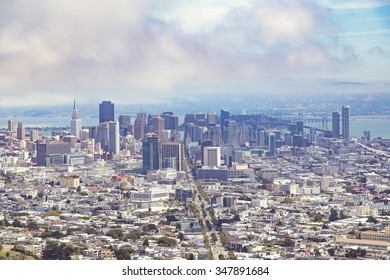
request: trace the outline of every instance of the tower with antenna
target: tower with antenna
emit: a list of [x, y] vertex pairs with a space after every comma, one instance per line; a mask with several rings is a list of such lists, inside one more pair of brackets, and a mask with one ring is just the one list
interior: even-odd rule
[[70, 127], [71, 127], [71, 132], [70, 130], [71, 135], [75, 136], [79, 139], [81, 137], [81, 133], [82, 123], [78, 116], [78, 112], [76, 106], [76, 100], [74, 100], [72, 116]]

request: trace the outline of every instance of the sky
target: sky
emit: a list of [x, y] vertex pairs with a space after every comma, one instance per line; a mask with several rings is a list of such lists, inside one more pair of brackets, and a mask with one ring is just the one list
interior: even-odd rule
[[82, 0], [53, 1], [49, 0], [0, 0], [0, 106], [51, 106], [61, 104], [72, 104], [74, 98], [80, 104], [89, 104], [107, 100], [122, 104], [174, 103], [177, 99], [204, 103], [208, 96], [237, 99], [237, 97], [246, 95], [262, 98], [306, 96], [312, 98], [329, 94], [390, 94], [390, 0], [320, 0], [316, 1], [286, 0], [199, 0], [195, 1], [169, 0]]

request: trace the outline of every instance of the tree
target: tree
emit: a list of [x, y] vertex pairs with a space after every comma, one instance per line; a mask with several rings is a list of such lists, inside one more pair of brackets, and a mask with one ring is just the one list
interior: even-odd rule
[[115, 257], [116, 255], [117, 260], [130, 260], [132, 259], [132, 255], [135, 251], [134, 249], [128, 248], [120, 248], [122, 249], [114, 250]]
[[143, 247], [144, 246], [148, 247], [149, 246], [149, 242], [148, 239], [145, 239], [143, 243]]
[[336, 252], [334, 248], [330, 248], [327, 250], [329, 255], [331, 256], [335, 256], [335, 254]]
[[333, 207], [330, 212], [329, 221], [329, 222], [333, 222], [334, 221], [339, 220], [339, 218], [337, 210], [336, 211]]
[[295, 246], [295, 242], [289, 237], [286, 237], [284, 241], [283, 246], [288, 247], [293, 247]]
[[39, 228], [38, 224], [36, 222], [32, 221], [28, 223], [26, 227], [31, 230], [37, 231]]
[[187, 257], [187, 260], [195, 260], [195, 258], [193, 254], [194, 253], [190, 253]]
[[15, 227], [23, 227], [21, 223], [18, 219], [14, 219], [13, 223], [12, 221], [12, 226]]
[[183, 233], [181, 232], [179, 232], [178, 235], [178, 239], [181, 241], [183, 241], [185, 237]]
[[225, 258], [223, 254], [219, 254], [218, 256], [219, 260], [225, 260]]
[[62, 243], [52, 242], [48, 242], [42, 254], [42, 259], [47, 260], [70, 260], [71, 258], [71, 254], [75, 252], [77, 250], [73, 246]]
[[123, 231], [120, 229], [111, 229], [105, 234], [108, 236], [110, 236], [115, 239], [119, 239], [123, 238]]

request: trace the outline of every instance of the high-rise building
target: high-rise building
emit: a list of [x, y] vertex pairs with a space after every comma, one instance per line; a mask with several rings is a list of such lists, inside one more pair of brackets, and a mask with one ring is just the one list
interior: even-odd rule
[[24, 140], [25, 138], [25, 133], [26, 135], [25, 128], [23, 126], [23, 125], [20, 121], [17, 126], [17, 139], [20, 140]]
[[225, 110], [221, 109], [220, 122], [222, 134], [222, 138], [224, 143], [226, 143], [228, 142], [227, 129], [227, 120], [231, 119], [230, 118], [230, 112]]
[[297, 133], [303, 135], [304, 129], [303, 121], [297, 121], [296, 123], [296, 127]]
[[150, 170], [158, 170], [160, 167], [160, 143], [157, 135], [151, 133], [146, 135], [146, 137], [142, 142], [142, 150], [143, 170], [146, 172]]
[[119, 123], [117, 122], [109, 122], [108, 125], [108, 152], [112, 154], [118, 154], [120, 150], [120, 146], [119, 148], [120, 143], [119, 138], [120, 140]]
[[335, 138], [339, 138], [340, 136], [340, 113], [338, 112], [333, 112], [332, 115], [332, 137]]
[[100, 143], [100, 147], [105, 151], [108, 151], [109, 139], [108, 124], [107, 122], [103, 122], [98, 126], [97, 131], [96, 143]]
[[130, 131], [131, 123], [131, 119], [129, 115], [120, 115], [118, 119], [119, 121], [120, 135], [122, 136], [126, 136]]
[[99, 104], [99, 121], [100, 123], [113, 121], [115, 120], [114, 115], [114, 104], [109, 101], [103, 101], [103, 102]]
[[178, 137], [178, 117], [173, 115], [173, 112], [165, 112], [161, 114], [161, 116], [164, 120], [164, 129], [166, 129], [171, 130], [172, 136], [175, 139], [179, 138]]
[[209, 112], [207, 116], [207, 123], [209, 126], [212, 125], [216, 125], [217, 123], [217, 113], [215, 112]]
[[274, 156], [276, 153], [276, 137], [274, 133], [269, 133], [269, 154], [270, 156]]
[[135, 140], [139, 140], [144, 138], [144, 132], [145, 124], [144, 120], [140, 117], [138, 117], [135, 119], [134, 126], [134, 136]]
[[177, 170], [178, 171], [182, 171], [184, 166], [184, 151], [182, 143], [178, 142], [166, 142], [161, 144], [161, 159], [162, 163], [161, 164], [162, 168], [172, 168]]
[[350, 106], [348, 105], [344, 105], [342, 108], [342, 135], [343, 139], [349, 139], [350, 137]]
[[256, 146], [263, 147], [265, 146], [265, 130], [262, 128], [257, 128], [256, 131]]
[[47, 157], [54, 155], [58, 156], [60, 159], [64, 157], [64, 155], [72, 153], [71, 152], [71, 143], [55, 142], [53, 143], [49, 143], [37, 144], [36, 149], [37, 147], [37, 166], [47, 166], [48, 161]]
[[216, 167], [222, 166], [221, 165], [221, 148], [219, 147], [204, 147], [203, 150], [203, 166]]
[[151, 120], [151, 125], [152, 131], [150, 132], [156, 133], [161, 140], [162, 132], [164, 130], [165, 124], [164, 118], [156, 116], [154, 116]]
[[12, 132], [16, 132], [17, 128], [17, 122], [14, 120], [8, 120], [8, 131]]
[[230, 120], [228, 121], [227, 122], [227, 141], [228, 145], [234, 146], [238, 146], [238, 126], [236, 121]]
[[71, 129], [71, 135], [75, 136], [79, 139], [81, 135], [82, 123], [81, 119], [78, 118], [78, 112], [76, 108], [76, 102], [74, 99], [74, 102], [72, 116], [70, 127]]

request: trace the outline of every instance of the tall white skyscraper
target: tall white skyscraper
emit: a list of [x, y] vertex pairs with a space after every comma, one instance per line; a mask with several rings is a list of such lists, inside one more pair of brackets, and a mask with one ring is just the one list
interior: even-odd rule
[[73, 109], [72, 118], [70, 126], [71, 128], [71, 135], [75, 136], [79, 139], [81, 135], [82, 122], [81, 119], [78, 118], [78, 112], [76, 108], [76, 102], [74, 99], [74, 104]]
[[203, 152], [203, 166], [208, 166], [212, 167], [213, 166], [217, 167], [221, 166], [221, 148], [219, 147], [204, 147]]
[[120, 138], [119, 123], [117, 122], [109, 122], [108, 125], [108, 139], [109, 137], [108, 144], [108, 151], [112, 154], [118, 154], [120, 150]]

